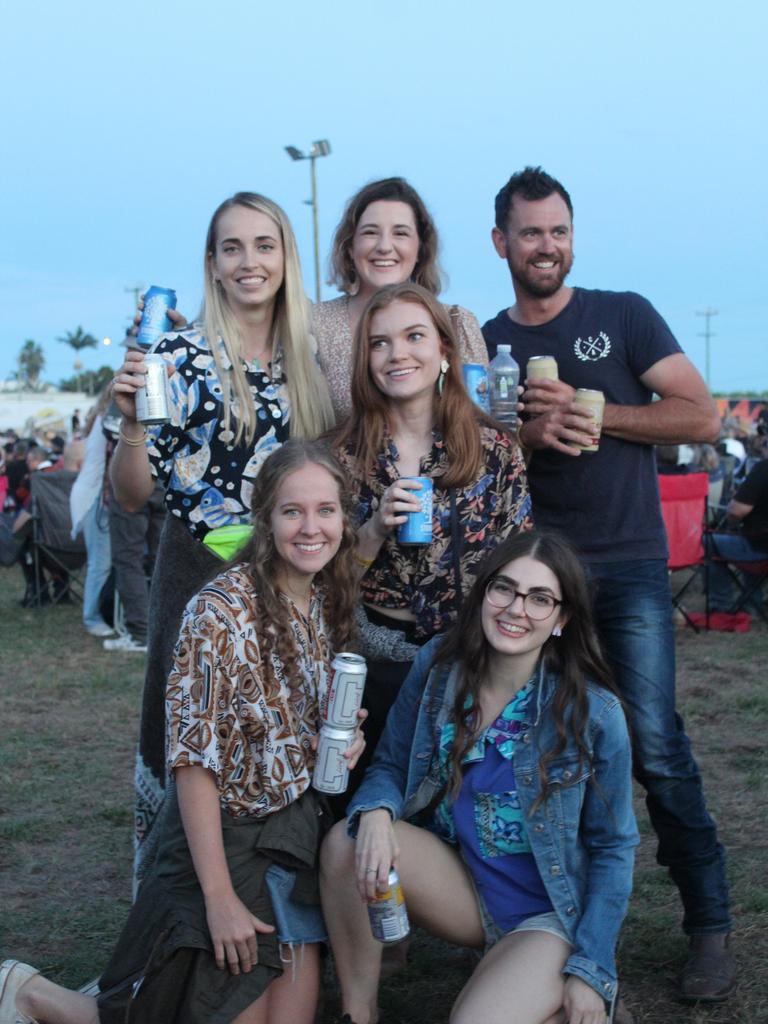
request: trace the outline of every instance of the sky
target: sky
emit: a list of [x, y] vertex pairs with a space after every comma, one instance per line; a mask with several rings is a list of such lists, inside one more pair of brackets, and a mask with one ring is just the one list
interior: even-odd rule
[[[442, 299], [467, 306], [483, 322], [513, 302], [508, 270], [490, 246], [494, 196], [512, 172], [537, 163], [564, 182], [574, 201], [575, 262], [569, 284], [641, 292], [654, 303], [702, 374], [705, 370], [704, 318], [696, 312], [713, 308], [710, 385], [721, 393], [768, 389], [768, 296], [766, 179], [768, 119], [767, 5], [759, 0], [724, 4], [710, 0], [651, 0], [641, 3], [490, 0], [376, 4], [297, 0], [287, 3], [138, 0], [129, 4], [39, 2], [7, 6], [0, 45], [0, 94], [3, 98], [0, 217], [0, 382], [13, 373], [22, 343], [30, 337], [43, 346], [51, 383], [73, 374], [74, 352], [56, 339], [79, 325], [98, 338], [122, 339], [133, 310], [133, 287], [156, 284], [177, 289], [179, 308], [192, 318], [201, 300], [203, 245], [209, 217], [220, 201], [239, 189], [263, 192], [285, 207], [298, 237], [308, 293], [314, 292], [309, 163], [289, 160], [284, 145], [307, 150], [314, 139], [329, 139], [333, 152], [317, 162], [322, 266], [345, 201], [366, 181], [394, 174], [404, 175], [421, 192], [437, 223], [449, 282]], [[122, 348], [100, 346], [81, 355], [86, 368], [119, 364]]]

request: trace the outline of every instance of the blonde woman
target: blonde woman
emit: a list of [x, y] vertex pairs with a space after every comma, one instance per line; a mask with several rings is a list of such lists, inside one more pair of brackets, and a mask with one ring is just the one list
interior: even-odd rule
[[[344, 295], [314, 306], [312, 316], [313, 332], [317, 340], [319, 360], [329, 384], [335, 413], [340, 424], [352, 411], [351, 388], [354, 334], [368, 301], [380, 287], [412, 281], [436, 296], [442, 288], [442, 273], [438, 259], [439, 240], [434, 222], [419, 194], [404, 178], [394, 177], [368, 183], [350, 199], [335, 233], [331, 255], [332, 281]], [[476, 316], [463, 307], [446, 305], [458, 343], [459, 358], [462, 362], [487, 364], [487, 352]]]
[[137, 767], [137, 880], [142, 874], [153, 845], [147, 842], [164, 795], [164, 691], [184, 604], [217, 568], [216, 546], [222, 530], [248, 524], [252, 486], [266, 456], [290, 437], [314, 437], [333, 422], [329, 395], [309, 340], [308, 317], [295, 238], [286, 215], [271, 199], [242, 191], [221, 204], [214, 213], [207, 234], [204, 262], [205, 300], [197, 321], [163, 337], [154, 349], [168, 362], [172, 422], [146, 429], [136, 421], [135, 394], [144, 381], [145, 360], [141, 352], [128, 352], [112, 387], [123, 418], [111, 475], [117, 500], [130, 511], [143, 505], [158, 478], [166, 485], [167, 519], [157, 558], [151, 591], [147, 665]]

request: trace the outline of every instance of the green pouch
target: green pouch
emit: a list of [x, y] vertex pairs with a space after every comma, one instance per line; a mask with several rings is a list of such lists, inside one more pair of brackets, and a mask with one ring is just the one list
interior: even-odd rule
[[209, 531], [202, 542], [209, 550], [223, 561], [229, 561], [250, 539], [253, 529], [252, 525], [247, 524], [223, 526]]

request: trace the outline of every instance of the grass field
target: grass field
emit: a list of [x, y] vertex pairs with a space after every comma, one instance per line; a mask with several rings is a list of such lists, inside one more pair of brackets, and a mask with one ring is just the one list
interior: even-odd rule
[[[107, 653], [81, 629], [79, 607], [64, 607], [35, 612], [19, 609], [20, 573], [0, 569], [0, 631], [2, 711], [0, 733], [0, 955], [29, 960], [65, 984], [78, 985], [99, 973], [130, 903], [131, 823], [131, 779], [143, 664], [141, 656]], [[636, 809], [642, 835], [631, 907], [620, 948], [620, 972], [628, 1004], [641, 1024], [768, 1024], [768, 686], [768, 629], [760, 625], [744, 635], [679, 633], [679, 702], [704, 778], [708, 799], [728, 851], [735, 923], [734, 945], [740, 968], [739, 990], [729, 1004], [708, 1008], [688, 1008], [674, 1002], [674, 979], [684, 957], [677, 892], [654, 860], [654, 840], [639, 792]], [[472, 964], [467, 954], [417, 934], [408, 968], [381, 987], [386, 1024], [436, 1024], [447, 1019], [449, 1008]], [[332, 1020], [337, 998], [330, 976], [324, 1024]]]

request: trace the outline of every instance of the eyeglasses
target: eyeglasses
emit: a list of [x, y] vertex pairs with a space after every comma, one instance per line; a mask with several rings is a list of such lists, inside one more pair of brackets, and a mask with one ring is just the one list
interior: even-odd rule
[[485, 595], [491, 605], [496, 608], [503, 609], [512, 605], [518, 597], [522, 599], [524, 612], [531, 620], [543, 620], [548, 618], [562, 602], [548, 593], [539, 591], [531, 591], [527, 593], [519, 592], [507, 579], [496, 577], [490, 580], [486, 588]]

